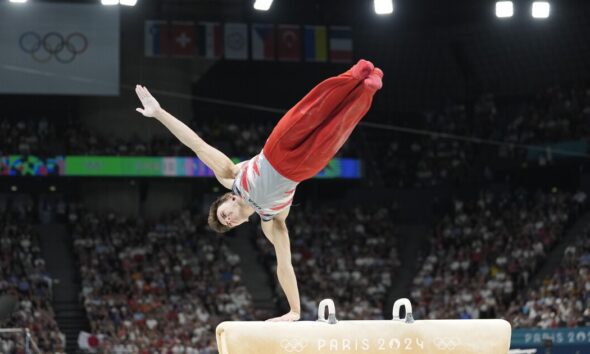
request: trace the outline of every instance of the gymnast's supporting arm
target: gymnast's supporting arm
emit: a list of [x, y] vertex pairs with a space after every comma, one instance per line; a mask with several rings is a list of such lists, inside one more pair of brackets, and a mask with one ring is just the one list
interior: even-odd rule
[[288, 231], [285, 220], [289, 211], [288, 209], [277, 216], [271, 221], [261, 223], [263, 232], [268, 239], [273, 243], [277, 260], [277, 276], [280, 284], [287, 298], [290, 308], [290, 312], [280, 317], [271, 319], [271, 321], [297, 321], [300, 317], [300, 301], [296, 277], [291, 261], [291, 255], [289, 237]]
[[135, 90], [144, 108], [137, 108], [137, 111], [147, 117], [154, 117], [170, 130], [182, 143], [194, 151], [200, 160], [208, 166], [214, 173], [219, 182], [230, 190], [235, 176], [239, 170], [237, 166], [223, 153], [208, 144], [186, 125], [182, 122], [161, 108], [157, 101], [144, 86], [137, 85]]

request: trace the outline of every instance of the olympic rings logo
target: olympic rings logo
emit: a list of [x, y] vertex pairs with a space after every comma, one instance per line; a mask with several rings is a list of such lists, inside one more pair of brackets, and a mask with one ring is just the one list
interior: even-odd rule
[[298, 353], [303, 351], [307, 346], [307, 342], [305, 339], [301, 338], [289, 338], [287, 339], [282, 339], [280, 343], [280, 345], [283, 349], [284, 350], [289, 353]]
[[20, 48], [26, 53], [30, 54], [34, 60], [41, 63], [45, 63], [49, 61], [54, 57], [59, 62], [64, 64], [71, 63], [80, 54], [84, 53], [88, 47], [88, 39], [82, 33], [76, 32], [70, 34], [65, 37], [61, 34], [57, 32], [50, 32], [42, 36], [36, 32], [30, 31], [24, 33], [20, 36], [19, 43]]
[[439, 349], [445, 351], [451, 351], [455, 349], [459, 346], [461, 340], [457, 339], [447, 338], [442, 338], [438, 337], [433, 340], [433, 344]]

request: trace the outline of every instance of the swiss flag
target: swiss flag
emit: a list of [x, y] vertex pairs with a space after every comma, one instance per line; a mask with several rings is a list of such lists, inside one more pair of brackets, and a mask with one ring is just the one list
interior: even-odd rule
[[177, 57], [191, 57], [195, 54], [196, 42], [195, 22], [185, 21], [172, 21], [169, 28], [170, 44], [170, 48], [169, 55]]
[[282, 61], [301, 61], [302, 50], [301, 45], [301, 27], [298, 25], [278, 25], [277, 33], [278, 51], [278, 59]]

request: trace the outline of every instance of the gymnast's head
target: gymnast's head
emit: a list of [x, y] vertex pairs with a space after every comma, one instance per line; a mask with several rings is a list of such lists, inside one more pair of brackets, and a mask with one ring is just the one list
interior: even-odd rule
[[241, 224], [248, 221], [248, 214], [241, 202], [241, 199], [236, 195], [230, 192], [220, 197], [211, 204], [208, 217], [208, 224], [213, 231], [220, 233], [224, 233]]

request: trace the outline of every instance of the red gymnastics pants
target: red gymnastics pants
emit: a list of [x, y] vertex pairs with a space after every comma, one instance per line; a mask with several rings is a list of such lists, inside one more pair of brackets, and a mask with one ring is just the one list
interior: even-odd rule
[[298, 182], [314, 177], [327, 165], [346, 141], [358, 123], [370, 108], [374, 94], [381, 86], [382, 71], [366, 60], [361, 60], [346, 72], [338, 76], [329, 78], [315, 87], [300, 101], [283, 116], [272, 132], [264, 146], [264, 154], [273, 167], [283, 176], [293, 181]]

